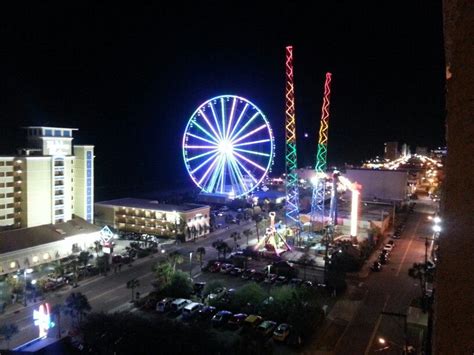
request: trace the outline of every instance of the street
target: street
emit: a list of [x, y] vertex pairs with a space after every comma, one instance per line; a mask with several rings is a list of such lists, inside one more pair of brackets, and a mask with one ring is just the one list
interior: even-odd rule
[[[432, 237], [431, 223], [427, 218], [427, 213], [433, 213], [432, 206], [426, 201], [417, 201], [417, 206], [414, 213], [409, 216], [405, 229], [402, 235], [402, 239], [396, 240], [396, 246], [392, 252], [389, 263], [383, 267], [382, 271], [377, 273], [372, 272], [365, 281], [363, 287], [368, 291], [359, 309], [337, 343], [335, 350], [335, 354], [378, 354], [384, 347], [383, 354], [400, 354], [405, 343], [404, 332], [404, 320], [400, 317], [382, 315], [381, 312], [388, 312], [402, 314], [406, 314], [408, 307], [413, 299], [421, 295], [421, 289], [418, 281], [408, 276], [408, 269], [416, 262], [423, 262], [425, 253], [425, 237]], [[410, 343], [419, 349], [420, 344], [414, 344], [418, 339], [410, 339]], [[386, 344], [380, 344], [379, 338], [386, 339]]]

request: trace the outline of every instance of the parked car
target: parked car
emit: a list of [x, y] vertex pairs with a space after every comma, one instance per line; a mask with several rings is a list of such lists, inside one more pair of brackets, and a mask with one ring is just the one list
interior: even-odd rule
[[273, 334], [273, 333], [277, 326], [277, 322], [267, 320], [263, 322], [256, 328], [256, 330], [260, 335], [265, 337], [269, 335]]
[[390, 253], [392, 251], [393, 247], [393, 245], [388, 243], [384, 246], [383, 250], [385, 250]]
[[172, 298], [164, 298], [163, 300], [159, 301], [156, 305], [156, 311], [163, 313], [171, 309], [171, 303], [176, 299]]
[[234, 267], [234, 265], [226, 263], [225, 263], [223, 264], [222, 264], [220, 268], [220, 272], [226, 274], [230, 272]]
[[234, 267], [229, 273], [230, 275], [235, 276], [240, 276], [242, 274], [243, 270], [243, 269], [238, 267]]
[[379, 259], [380, 263], [383, 265], [387, 264], [388, 262], [388, 256], [385, 254], [380, 254]]
[[198, 295], [202, 295], [201, 294], [206, 284], [206, 282], [196, 282], [195, 284], [194, 282], [193, 288], [194, 294]]
[[196, 316], [199, 311], [204, 305], [200, 303], [193, 302], [187, 305], [186, 305], [182, 311], [182, 313], [183, 319], [188, 320]]
[[209, 271], [213, 273], [219, 272], [220, 271], [221, 263], [219, 262], [215, 262], [209, 267]]
[[305, 280], [302, 284], [302, 286], [308, 288], [312, 288], [313, 286], [313, 282], [308, 280], [306, 282]]
[[374, 261], [373, 265], [371, 266], [371, 270], [376, 272], [381, 271], [382, 267], [382, 266], [381, 262], [377, 261]]
[[210, 319], [214, 316], [217, 311], [216, 307], [210, 306], [205, 306], [199, 310], [197, 315], [198, 319], [202, 320], [206, 320]]
[[242, 279], [246, 279], [247, 280], [251, 278], [256, 271], [255, 269], [247, 269], [245, 270], [244, 270], [241, 276]]
[[225, 310], [221, 310], [214, 315], [211, 321], [213, 326], [216, 327], [221, 327], [225, 325], [232, 316], [232, 312]]
[[264, 282], [269, 284], [273, 284], [278, 277], [278, 275], [274, 274], [268, 274], [265, 279]]
[[275, 284], [278, 285], [282, 285], [288, 282], [288, 279], [284, 276], [278, 276], [276, 280], [275, 279]]
[[263, 281], [265, 278], [265, 274], [260, 272], [257, 272], [253, 273], [253, 274], [251, 278], [252, 280], [258, 283]]
[[172, 312], [177, 314], [181, 313], [181, 312], [187, 305], [191, 303], [191, 301], [187, 299], [184, 299], [181, 298], [177, 299], [172, 302], [170, 307], [171, 311]]
[[244, 321], [248, 316], [247, 314], [243, 313], [237, 313], [239, 314], [234, 314], [229, 320], [227, 324], [227, 327], [230, 329], [235, 330], [242, 326]]
[[395, 247], [395, 243], [394, 240], [389, 240], [387, 243], [387, 245], [391, 245], [393, 249]]
[[208, 300], [214, 300], [222, 298], [227, 292], [227, 290], [225, 287], [221, 287], [214, 290], [214, 291], [207, 296]]
[[243, 324], [244, 326], [247, 330], [254, 329], [261, 323], [262, 323], [263, 319], [261, 316], [255, 315], [250, 315], [244, 320]]
[[289, 324], [283, 323], [282, 323], [274, 330], [273, 335], [273, 340], [281, 342], [284, 342], [287, 338], [289, 335], [291, 330], [291, 326]]
[[290, 280], [289, 285], [289, 286], [293, 287], [297, 287], [301, 286], [301, 285], [303, 282], [303, 280], [298, 278], [294, 278]]

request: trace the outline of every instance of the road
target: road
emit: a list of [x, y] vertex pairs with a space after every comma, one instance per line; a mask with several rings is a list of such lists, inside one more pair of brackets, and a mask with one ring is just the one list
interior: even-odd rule
[[[404, 343], [404, 323], [402, 318], [392, 316], [382, 315], [381, 311], [406, 314], [408, 307], [413, 299], [421, 295], [421, 289], [419, 283], [408, 276], [408, 269], [416, 262], [423, 262], [425, 253], [425, 237], [432, 238], [431, 222], [427, 218], [427, 213], [432, 213], [433, 209], [428, 202], [418, 201], [414, 213], [410, 215], [401, 239], [397, 240], [389, 262], [380, 273], [372, 273], [366, 280], [364, 285], [368, 290], [359, 310], [338, 342], [335, 350], [335, 354], [400, 354]], [[381, 345], [378, 339], [382, 337], [388, 341], [385, 345]], [[418, 340], [410, 339], [412, 345]]]

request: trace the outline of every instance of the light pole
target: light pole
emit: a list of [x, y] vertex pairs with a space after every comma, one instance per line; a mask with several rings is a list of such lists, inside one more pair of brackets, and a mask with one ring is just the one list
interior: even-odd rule
[[192, 279], [192, 258], [193, 252], [190, 252], [189, 255], [190, 269], [189, 274], [190, 272], [190, 279]]
[[27, 284], [27, 274], [34, 272], [32, 271], [34, 270], [30, 268], [26, 268], [25, 270], [24, 268], [24, 272], [23, 274], [24, 278], [23, 301], [24, 301], [23, 304], [26, 308], [27, 305], [26, 286]]

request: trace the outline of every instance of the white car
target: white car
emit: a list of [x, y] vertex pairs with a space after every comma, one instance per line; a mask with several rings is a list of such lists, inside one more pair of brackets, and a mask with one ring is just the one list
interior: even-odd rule
[[391, 244], [386, 244], [383, 249], [384, 250], [388, 251], [386, 252], [391, 252], [393, 248], [393, 245]]

